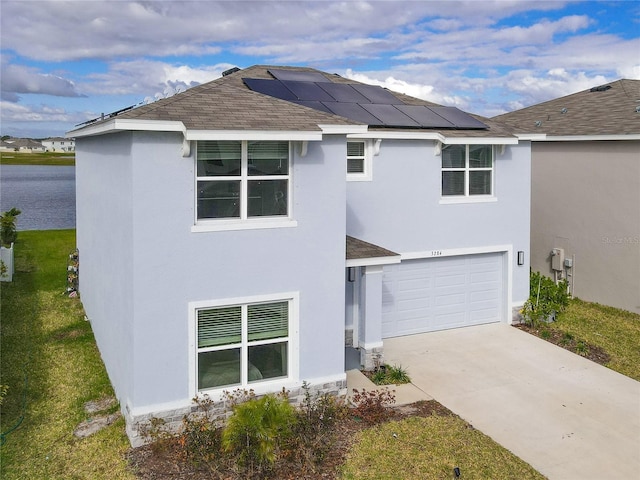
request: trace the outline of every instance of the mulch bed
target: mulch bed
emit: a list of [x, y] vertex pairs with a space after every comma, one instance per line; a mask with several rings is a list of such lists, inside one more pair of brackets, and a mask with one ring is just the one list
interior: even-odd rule
[[[246, 472], [239, 472], [233, 462], [216, 462], [216, 465], [198, 467], [182, 459], [181, 452], [176, 440], [168, 440], [161, 447], [149, 445], [130, 450], [127, 455], [129, 463], [138, 478], [142, 480], [245, 480], [253, 477]], [[268, 476], [264, 474], [255, 474], [253, 478], [316, 480], [336, 479], [340, 468], [344, 464], [348, 451], [353, 443], [356, 432], [369, 427], [352, 416], [348, 416], [337, 428], [335, 444], [322, 463], [307, 471], [301, 470], [300, 465], [284, 462], [278, 462]], [[417, 416], [427, 417], [432, 415], [449, 416], [454, 414], [435, 400], [417, 402], [409, 405], [389, 407], [391, 411], [390, 420], [400, 420], [408, 417]]]
[[567, 335], [563, 332], [545, 325], [536, 327], [526, 324], [513, 325], [519, 329], [527, 332], [556, 345], [597, 363], [601, 365], [606, 365], [611, 359], [610, 355], [602, 348], [572, 337]]

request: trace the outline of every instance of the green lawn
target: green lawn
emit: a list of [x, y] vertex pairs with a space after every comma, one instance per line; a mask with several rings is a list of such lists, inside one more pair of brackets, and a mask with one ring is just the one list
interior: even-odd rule
[[128, 469], [124, 455], [129, 445], [124, 432], [123, 419], [93, 436], [83, 439], [75, 438], [72, 433], [79, 423], [89, 418], [82, 407], [85, 402], [113, 395], [111, 387], [94, 340], [89, 323], [84, 320], [84, 313], [78, 299], [70, 299], [65, 295], [67, 258], [75, 243], [75, 230], [21, 232], [15, 245], [16, 271], [13, 283], [1, 283], [1, 384], [9, 387], [2, 405], [0, 424], [4, 444], [0, 447], [0, 477], [4, 479], [135, 479]]
[[557, 322], [551, 324], [550, 328], [565, 332], [592, 345], [598, 346], [605, 350], [612, 358], [606, 366], [620, 373], [640, 381], [640, 315], [626, 311], [593, 303], [585, 302], [578, 299], [573, 299], [566, 311], [559, 315]]
[[71, 166], [75, 165], [75, 152], [52, 152], [30, 153], [23, 153], [7, 151], [2, 151], [0, 154], [0, 165], [46, 165], [67, 166]]

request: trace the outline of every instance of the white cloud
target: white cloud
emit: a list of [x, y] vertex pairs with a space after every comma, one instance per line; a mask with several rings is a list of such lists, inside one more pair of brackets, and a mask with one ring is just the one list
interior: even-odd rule
[[221, 76], [223, 71], [233, 66], [227, 63], [210, 66], [194, 67], [186, 65], [174, 64], [150, 60], [142, 59], [131, 61], [110, 63], [107, 72], [87, 75], [87, 82], [82, 84], [83, 91], [97, 95], [108, 91], [110, 95], [153, 95], [157, 92], [163, 92], [165, 88], [169, 86], [173, 88], [179, 87], [188, 88], [198, 84], [210, 81]]
[[3, 101], [0, 103], [1, 117], [3, 122], [60, 122], [68, 123], [85, 121], [90, 114], [86, 112], [68, 112], [63, 108], [46, 105], [24, 105]]
[[19, 94], [40, 94], [64, 97], [81, 97], [85, 95], [78, 92], [76, 85], [71, 81], [56, 75], [41, 73], [34, 68], [27, 67], [22, 65], [14, 65], [3, 61], [0, 75], [2, 79], [1, 87], [2, 95], [2, 99], [17, 102], [20, 98]]

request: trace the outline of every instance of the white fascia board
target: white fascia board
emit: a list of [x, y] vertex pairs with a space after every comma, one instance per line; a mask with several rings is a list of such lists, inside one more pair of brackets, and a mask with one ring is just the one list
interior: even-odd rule
[[377, 257], [358, 259], [352, 259], [346, 260], [346, 267], [374, 266], [379, 265], [385, 265], [401, 263], [401, 258], [400, 254], [395, 256]]
[[434, 140], [444, 142], [445, 137], [437, 132], [407, 131], [369, 131], [365, 133], [355, 133], [347, 135], [348, 138], [357, 139], [392, 139], [425, 140]]
[[365, 125], [342, 125], [322, 124], [318, 124], [319, 128], [321, 129], [323, 134], [358, 134], [367, 132], [369, 126]]
[[77, 130], [73, 130], [66, 133], [67, 138], [75, 137], [75, 138], [100, 135], [120, 131], [142, 131], [185, 132], [186, 128], [181, 121], [157, 121], [130, 119], [121, 119], [115, 118], [97, 125], [84, 127]]
[[545, 135], [544, 141], [595, 141], [635, 141], [640, 140], [640, 134], [621, 134], [617, 135], [614, 134], [610, 135], [587, 135], [565, 136], [553, 136]]
[[515, 145], [519, 143], [519, 139], [516, 137], [444, 137], [443, 143], [447, 145], [464, 145], [468, 144], [481, 145]]
[[205, 140], [247, 140], [251, 141], [268, 140], [310, 141], [321, 141], [323, 132], [319, 131], [287, 131], [249, 130], [218, 130], [214, 131], [208, 130], [187, 130], [185, 133], [185, 138], [190, 141]]
[[516, 134], [519, 140], [526, 141], [542, 141], [546, 140], [547, 136], [546, 134], [532, 134], [528, 133], [526, 134]]

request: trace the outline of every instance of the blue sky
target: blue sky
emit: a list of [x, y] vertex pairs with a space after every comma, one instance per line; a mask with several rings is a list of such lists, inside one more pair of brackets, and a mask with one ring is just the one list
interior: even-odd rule
[[246, 67], [255, 64], [298, 65], [310, 66], [482, 115], [492, 116], [622, 78], [640, 79], [640, 2], [636, 1], [397, 1], [181, 1], [80, 1], [0, 0], [1, 92], [1, 135], [37, 137], [59, 136], [81, 122], [115, 110], [217, 78], [230, 66]]

